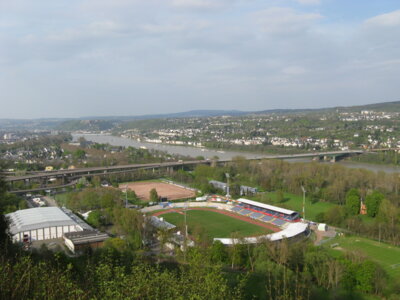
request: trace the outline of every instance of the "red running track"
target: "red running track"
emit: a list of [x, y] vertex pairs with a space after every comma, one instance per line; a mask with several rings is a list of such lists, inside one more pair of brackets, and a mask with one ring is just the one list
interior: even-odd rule
[[[259, 226], [266, 228], [274, 232], [278, 232], [282, 230], [278, 227], [271, 224], [255, 220], [249, 217], [243, 216], [227, 211], [218, 209], [208, 208], [200, 208], [192, 207], [187, 210], [198, 210], [211, 211], [219, 213], [234, 218], [253, 224]], [[169, 209], [157, 212], [152, 215], [155, 216], [159, 216], [164, 214], [173, 212], [182, 213], [183, 209], [178, 209], [174, 208], [176, 209]]]

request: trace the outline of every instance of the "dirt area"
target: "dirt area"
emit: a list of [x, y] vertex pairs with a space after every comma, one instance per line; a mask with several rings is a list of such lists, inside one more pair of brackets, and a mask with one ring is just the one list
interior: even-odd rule
[[52, 207], [56, 207], [58, 206], [57, 203], [53, 197], [47, 196], [45, 196], [43, 197], [46, 202], [47, 202], [48, 206]]
[[[191, 207], [193, 208], [189, 208], [189, 210], [204, 210], [211, 211], [226, 215], [252, 224], [266, 228], [274, 232], [278, 232], [283, 230], [271, 224], [255, 220], [249, 217], [243, 216], [223, 210], [216, 209], [210, 208], [197, 208]], [[160, 215], [172, 212], [178, 212], [178, 213], [183, 210], [181, 209], [167, 209], [169, 210], [165, 210], [154, 213], [153, 216], [160, 216]]]
[[171, 184], [160, 182], [131, 182], [133, 183], [120, 184], [119, 188], [124, 190], [127, 187], [135, 192], [139, 198], [146, 201], [150, 201], [150, 193], [151, 189], [155, 188], [159, 196], [167, 198], [167, 200], [171, 200], [195, 197], [195, 192], [191, 190]]
[[[316, 236], [316, 240], [314, 242], [315, 245], [320, 245], [335, 237], [336, 236], [336, 232], [334, 228], [330, 227], [328, 227], [328, 231], [324, 232], [325, 231], [319, 231], [315, 225], [311, 225], [311, 230], [313, 230]], [[337, 249], [336, 247], [335, 249]]]

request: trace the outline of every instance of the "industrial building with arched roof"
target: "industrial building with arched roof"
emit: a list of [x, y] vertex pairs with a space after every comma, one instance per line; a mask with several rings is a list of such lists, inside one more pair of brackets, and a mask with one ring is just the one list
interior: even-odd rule
[[14, 241], [19, 242], [28, 240], [30, 241], [62, 238], [64, 233], [81, 231], [85, 229], [91, 230], [92, 228], [69, 210], [65, 208], [51, 207], [37, 207], [39, 208], [24, 209], [13, 212], [6, 215], [10, 223], [10, 232]]

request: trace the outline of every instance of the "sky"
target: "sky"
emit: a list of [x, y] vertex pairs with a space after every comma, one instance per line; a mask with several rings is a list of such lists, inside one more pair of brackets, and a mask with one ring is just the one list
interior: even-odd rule
[[250, 111], [283, 108], [313, 108], [355, 105], [400, 100], [400, 1], [394, 0], [148, 0], [0, 0], [0, 118], [31, 118], [134, 115], [171, 113], [200, 109], [232, 109]]

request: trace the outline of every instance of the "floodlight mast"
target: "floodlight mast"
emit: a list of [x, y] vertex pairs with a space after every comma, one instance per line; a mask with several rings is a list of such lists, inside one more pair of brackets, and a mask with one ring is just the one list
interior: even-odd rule
[[303, 185], [302, 184], [301, 188], [303, 192], [303, 221], [305, 221], [305, 197], [306, 191]]
[[227, 192], [226, 197], [229, 198], [230, 198], [230, 177], [229, 173], [225, 173], [225, 175], [227, 179]]

